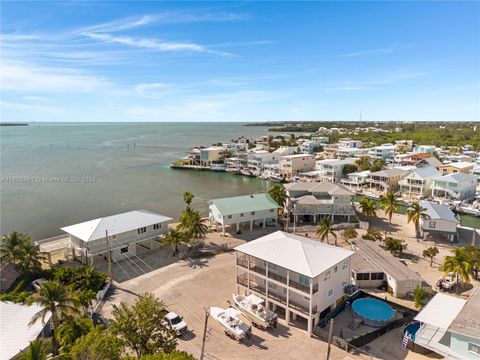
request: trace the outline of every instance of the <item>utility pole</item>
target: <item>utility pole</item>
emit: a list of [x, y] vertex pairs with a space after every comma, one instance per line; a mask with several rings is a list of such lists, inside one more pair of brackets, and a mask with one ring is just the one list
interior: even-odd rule
[[330, 323], [328, 338], [328, 344], [326, 360], [330, 360], [331, 344], [333, 336], [333, 326], [334, 320], [332, 319], [331, 318]]
[[206, 308], [205, 310], [205, 318], [203, 335], [202, 342], [201, 351], [200, 360], [203, 360], [204, 356], [204, 352], [206, 340], [207, 327], [209, 315], [209, 312]]
[[105, 230], [107, 247], [108, 251], [108, 271], [109, 281], [111, 285], [113, 281], [112, 258], [112, 256], [109, 244], [108, 231], [109, 230]]

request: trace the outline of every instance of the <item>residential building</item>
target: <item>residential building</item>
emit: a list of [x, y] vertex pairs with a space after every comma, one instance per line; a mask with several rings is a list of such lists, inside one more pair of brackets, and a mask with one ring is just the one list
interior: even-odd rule
[[417, 168], [408, 172], [402, 176], [398, 183], [401, 193], [404, 198], [411, 199], [417, 199], [426, 197], [431, 194], [431, 186], [433, 179], [440, 177], [441, 173], [433, 167], [420, 167], [422, 168]]
[[280, 147], [273, 151], [274, 155], [275, 153], [277, 157], [278, 155], [278, 159], [283, 156], [292, 155], [297, 151], [297, 147], [280, 146]]
[[294, 231], [296, 225], [299, 221], [316, 223], [322, 218], [331, 218], [332, 221], [338, 221], [343, 222], [352, 220], [355, 216], [355, 210], [353, 206], [352, 201], [354, 194], [342, 185], [333, 183], [326, 181], [321, 182], [300, 182], [285, 184], [285, 187], [287, 195], [286, 212], [294, 218]]
[[7, 360], [14, 359], [20, 353], [29, 347], [30, 342], [43, 337], [48, 337], [52, 335], [51, 322], [50, 324], [51, 315], [49, 312], [43, 320], [40, 317], [37, 322], [31, 324], [32, 319], [43, 307], [35, 303], [29, 306], [18, 303], [0, 301], [1, 326], [0, 331], [1, 335], [0, 346], [0, 360]]
[[456, 173], [462, 173], [469, 174], [470, 172], [473, 168], [475, 164], [472, 162], [467, 162], [461, 161], [463, 162], [453, 162], [439, 166], [439, 171], [444, 175]]
[[460, 223], [451, 209], [447, 206], [435, 203], [424, 201], [420, 201], [420, 206], [424, 208], [427, 216], [420, 219], [420, 229], [422, 238], [441, 236], [441, 237], [445, 237], [451, 242], [455, 241], [457, 234], [457, 227]]
[[337, 153], [339, 149], [339, 148], [338, 144], [330, 144], [328, 145], [323, 147], [323, 152], [322, 154], [323, 158], [328, 159], [336, 159], [338, 158]]
[[210, 147], [201, 149], [200, 152], [200, 164], [203, 166], [210, 166], [212, 163], [217, 162], [221, 160], [224, 152], [225, 150], [223, 147], [219, 146], [212, 146]]
[[473, 175], [477, 177], [477, 181], [478, 185], [476, 186], [480, 186], [480, 164], [475, 164], [475, 166], [470, 170], [470, 174]]
[[367, 187], [368, 185], [367, 179], [368, 179], [370, 175], [370, 171], [368, 170], [367, 170], [359, 172], [355, 172], [348, 174], [346, 178], [341, 179], [341, 183], [348, 188], [352, 190], [358, 190], [358, 189]]
[[393, 296], [400, 298], [406, 297], [407, 295], [412, 293], [417, 286], [429, 288], [418, 274], [410, 269], [391, 254], [383, 249], [375, 243], [371, 241], [360, 239], [355, 239], [352, 246], [355, 253], [352, 259], [352, 282], [356, 285], [362, 288], [377, 288], [386, 283], [391, 291]]
[[418, 160], [414, 165], [418, 167], [423, 167], [428, 166], [435, 167], [437, 170], [441, 165], [442, 167], [442, 162], [435, 157], [431, 156], [432, 157], [423, 158]]
[[251, 231], [255, 223], [259, 224], [265, 228], [267, 222], [272, 221], [277, 222], [277, 216], [279, 205], [273, 200], [269, 194], [263, 193], [261, 194], [256, 194], [208, 200], [209, 210], [209, 216], [210, 222], [222, 227], [222, 233], [225, 234], [226, 226], [235, 224], [237, 233], [242, 223], [248, 223]]
[[299, 147], [300, 147], [300, 151], [305, 154], [313, 154], [317, 149], [321, 147], [321, 143], [314, 141], [309, 140], [301, 143]]
[[381, 191], [386, 193], [388, 191], [394, 191], [398, 189], [398, 183], [401, 177], [408, 172], [405, 170], [395, 168], [391, 169], [382, 170], [375, 172], [371, 172], [367, 180], [371, 188], [375, 188]]
[[369, 149], [368, 154], [371, 158], [375, 159], [379, 159], [388, 160], [392, 159], [396, 156], [395, 155], [396, 146], [392, 144], [381, 144], [383, 145], [373, 147]]
[[325, 144], [329, 143], [329, 137], [327, 136], [313, 136], [312, 135], [311, 140], [317, 142], [321, 144]]
[[353, 140], [349, 138], [343, 138], [338, 140], [338, 146], [341, 148], [362, 148], [362, 141], [358, 140]]
[[92, 220], [61, 228], [68, 235], [36, 241], [36, 245], [40, 245], [40, 250], [48, 253], [63, 248], [71, 251], [73, 258], [80, 256], [82, 260], [93, 265], [95, 256], [106, 257], [110, 251], [113, 262], [136, 256], [138, 246], [151, 249], [161, 247], [161, 241], [159, 237], [168, 231], [168, 223], [174, 219], [146, 210], [135, 210], [128, 212]]
[[345, 165], [352, 165], [356, 162], [354, 158], [348, 158], [346, 159], [332, 159], [320, 160], [316, 161], [316, 169], [318, 172], [320, 181], [340, 182], [340, 181], [344, 176], [343, 172]]
[[344, 158], [359, 157], [367, 155], [368, 151], [368, 149], [360, 148], [352, 148], [340, 147], [336, 150], [336, 154], [338, 158]]
[[433, 154], [436, 150], [436, 146], [430, 145], [418, 145], [414, 147], [413, 151], [416, 153], [426, 153]]
[[478, 360], [480, 357], [480, 327], [479, 323], [480, 305], [480, 288], [477, 287], [467, 300], [438, 292], [417, 315], [414, 319], [422, 324], [413, 336], [412, 339], [415, 343], [440, 355], [449, 360]]
[[293, 234], [278, 231], [236, 247], [236, 289], [238, 294], [248, 295], [252, 293], [264, 299], [266, 303], [266, 307], [275, 311], [289, 324], [291, 319], [306, 323], [307, 333], [312, 334], [314, 328], [318, 321], [328, 315], [334, 308], [342, 303], [344, 298], [344, 287], [350, 284], [350, 259], [354, 252], [342, 248], [333, 246], [311, 239]]
[[281, 156], [279, 163], [279, 171], [286, 179], [290, 179], [295, 176], [302, 172], [307, 172], [311, 171], [315, 169], [315, 156], [306, 154], [298, 154], [294, 155]]
[[477, 178], [475, 175], [460, 173], [454, 173], [449, 175], [445, 175], [435, 179], [433, 179], [431, 187], [433, 197], [443, 198], [455, 200], [469, 200], [474, 198], [475, 196], [477, 182]]

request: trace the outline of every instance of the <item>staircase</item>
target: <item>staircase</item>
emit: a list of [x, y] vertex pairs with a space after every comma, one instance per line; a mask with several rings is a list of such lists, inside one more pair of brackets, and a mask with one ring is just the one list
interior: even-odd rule
[[401, 348], [404, 349], [407, 347], [408, 343], [411, 338], [411, 335], [406, 333], [403, 337], [402, 344], [401, 343]]
[[353, 320], [347, 327], [352, 330], [354, 330], [358, 328], [361, 324], [355, 319], [353, 319]]

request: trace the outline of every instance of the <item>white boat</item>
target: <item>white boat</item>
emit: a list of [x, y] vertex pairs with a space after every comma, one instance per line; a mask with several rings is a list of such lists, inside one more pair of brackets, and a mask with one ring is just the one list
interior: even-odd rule
[[277, 320], [277, 314], [269, 309], [265, 308], [265, 301], [261, 298], [253, 294], [247, 296], [239, 295], [232, 294], [232, 298], [235, 305], [252, 323], [255, 326], [266, 329], [276, 326]]
[[271, 174], [268, 179], [271, 181], [276, 182], [283, 182], [284, 180], [284, 179], [281, 175], [277, 174]]
[[223, 327], [226, 334], [230, 337], [239, 341], [245, 339], [249, 339], [251, 336], [251, 327], [239, 319], [239, 317], [242, 313], [238, 310], [233, 308], [224, 309], [216, 307], [211, 307], [209, 312], [210, 316], [214, 319]]
[[210, 170], [215, 171], [226, 171], [226, 165], [224, 164], [213, 164], [210, 166]]
[[472, 206], [460, 206], [456, 208], [457, 211], [463, 213], [480, 217], [480, 209], [478, 209]]

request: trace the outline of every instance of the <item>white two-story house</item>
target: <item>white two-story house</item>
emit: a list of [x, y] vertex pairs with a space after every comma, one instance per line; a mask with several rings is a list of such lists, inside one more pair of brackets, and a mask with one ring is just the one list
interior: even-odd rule
[[398, 183], [400, 190], [403, 197], [409, 199], [418, 199], [426, 197], [431, 194], [431, 186], [433, 179], [440, 177], [441, 173], [437, 169], [433, 167], [420, 167], [422, 168], [417, 168], [410, 171], [401, 177], [401, 179]]
[[322, 182], [301, 182], [285, 184], [287, 196], [287, 201], [285, 207], [285, 212], [294, 218], [294, 228], [299, 221], [306, 222], [312, 222], [315, 224], [322, 218], [329, 218], [334, 221], [346, 222], [352, 220], [355, 216], [355, 210], [353, 206], [352, 201], [354, 194], [342, 185], [326, 181]]
[[395, 156], [396, 146], [392, 144], [382, 144], [382, 145], [370, 148], [368, 152], [369, 156], [375, 159], [381, 159], [386, 160], [393, 159]]
[[471, 174], [459, 173], [451, 173], [453, 174], [446, 175], [433, 179], [431, 186], [432, 194], [433, 197], [450, 199], [455, 200], [469, 200], [474, 198], [475, 196], [477, 181], [477, 177]]
[[343, 172], [345, 165], [352, 165], [356, 162], [354, 158], [348, 158], [343, 160], [339, 159], [332, 159], [320, 160], [316, 161], [316, 169], [318, 173], [319, 180], [324, 181], [328, 181], [336, 183], [340, 181], [343, 177]]
[[264, 299], [267, 307], [277, 312], [280, 318], [284, 318], [288, 326], [291, 319], [304, 324], [309, 334], [313, 333], [314, 326], [344, 300], [344, 287], [350, 284], [351, 258], [354, 252], [341, 248], [325, 244], [315, 240], [289, 233], [278, 231], [236, 247], [236, 293], [245, 295], [254, 294]]
[[289, 180], [296, 176], [300, 173], [315, 170], [315, 156], [307, 154], [298, 154], [294, 155], [281, 156], [279, 163], [279, 172], [284, 178]]

